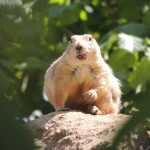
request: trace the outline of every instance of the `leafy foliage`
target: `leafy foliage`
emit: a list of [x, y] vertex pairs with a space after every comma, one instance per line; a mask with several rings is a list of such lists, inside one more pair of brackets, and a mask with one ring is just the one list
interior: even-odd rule
[[150, 101], [148, 99], [150, 96], [150, 44], [150, 2], [146, 0], [139, 1], [129, 0], [85, 0], [81, 1], [77, 0], [72, 1], [68, 0], [24, 0], [23, 2], [20, 0], [1, 0], [0, 3], [0, 75], [0, 99], [4, 100], [12, 104], [14, 107], [15, 116], [20, 118], [27, 117], [36, 109], [41, 110], [43, 114], [53, 111], [53, 109], [48, 102], [43, 101], [42, 91], [44, 75], [46, 69], [50, 63], [63, 53], [68, 38], [67, 33], [63, 32], [64, 27], [70, 30], [72, 33], [77, 34], [90, 33], [99, 43], [102, 50], [102, 54], [105, 59], [112, 67], [116, 75], [122, 82], [123, 95], [122, 100], [123, 107], [122, 112], [127, 114], [131, 112], [133, 107], [139, 108], [140, 112], [140, 116], [143, 120], [149, 117], [148, 111], [145, 107], [150, 105]]
[[[12, 107], [5, 101], [1, 101], [0, 104], [0, 110], [4, 113], [0, 113], [1, 120], [0, 129], [1, 145], [1, 149], [6, 150], [14, 149], [17, 150], [32, 150], [34, 149], [33, 145], [33, 141], [31, 137], [32, 137], [29, 133], [27, 129], [25, 127], [21, 126], [17, 120], [14, 120], [13, 115]], [[9, 111], [7, 110], [8, 108], [9, 110]]]

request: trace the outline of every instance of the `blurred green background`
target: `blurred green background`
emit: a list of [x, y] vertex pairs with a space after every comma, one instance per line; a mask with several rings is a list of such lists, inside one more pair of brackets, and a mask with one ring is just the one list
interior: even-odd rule
[[80, 34], [89, 33], [96, 39], [101, 47], [103, 57], [113, 69], [115, 75], [122, 81], [122, 90], [123, 94], [122, 99], [122, 113], [127, 114], [132, 114], [136, 109], [140, 109], [138, 117], [134, 117], [136, 121], [132, 124], [132, 128], [137, 123], [145, 122], [146, 118], [150, 117], [150, 112], [149, 108], [150, 104], [150, 0], [66, 0], [0, 0], [0, 105], [1, 107], [0, 112], [7, 124], [9, 124], [9, 120], [5, 120], [10, 114], [19, 121], [28, 121], [47, 113], [54, 111], [51, 105], [47, 102], [43, 100], [43, 84], [45, 71], [53, 61], [61, 55], [65, 49], [69, 36], [69, 30], [74, 34]]
[[[26, 120], [34, 111], [38, 109], [40, 114], [46, 114], [54, 110], [48, 102], [44, 101], [42, 92], [44, 76], [46, 70], [52, 62], [62, 54], [67, 44], [70, 35], [66, 29], [70, 30], [74, 34], [79, 34], [90, 33], [96, 39], [101, 47], [103, 57], [113, 69], [115, 74], [122, 82], [122, 89], [123, 93], [122, 100], [123, 107], [122, 112], [127, 114], [132, 112], [133, 108], [142, 106], [138, 104], [150, 105], [150, 101], [143, 101], [150, 97], [150, 25], [150, 0], [139, 0], [137, 1], [131, 0], [63, 0], [1, 0], [0, 3], [0, 99], [6, 101], [12, 105], [13, 105], [14, 113], [17, 118]], [[138, 97], [142, 94], [142, 98]]]

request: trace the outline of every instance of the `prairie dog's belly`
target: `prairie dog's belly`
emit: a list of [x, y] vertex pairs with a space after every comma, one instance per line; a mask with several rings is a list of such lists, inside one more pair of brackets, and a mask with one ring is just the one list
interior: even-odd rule
[[90, 82], [91, 80], [92, 82], [93, 76], [91, 72], [91, 68], [90, 67], [86, 65], [81, 65], [83, 66], [77, 67], [75, 68], [72, 73], [71, 79], [69, 83], [69, 89], [68, 87], [69, 91], [68, 92], [69, 94], [66, 101], [65, 106], [68, 107], [75, 108], [79, 108], [79, 107], [81, 108], [85, 106], [83, 105], [88, 105], [84, 102], [83, 97], [84, 99], [84, 93], [88, 91], [91, 87]]

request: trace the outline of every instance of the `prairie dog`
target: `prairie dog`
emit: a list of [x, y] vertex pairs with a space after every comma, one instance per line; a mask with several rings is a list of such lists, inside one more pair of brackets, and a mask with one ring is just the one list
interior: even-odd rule
[[45, 75], [44, 88], [44, 92], [50, 102], [54, 107], [57, 110], [68, 108], [74, 109], [93, 114], [101, 114], [118, 113], [120, 108], [121, 100], [120, 101], [121, 96], [120, 83], [118, 79], [114, 76], [112, 71], [108, 64], [104, 60], [101, 55], [101, 51], [96, 41], [92, 36], [88, 34], [82, 35], [75, 35], [71, 36], [71, 39], [68, 44], [64, 53], [55, 61], [52, 64], [47, 70]]

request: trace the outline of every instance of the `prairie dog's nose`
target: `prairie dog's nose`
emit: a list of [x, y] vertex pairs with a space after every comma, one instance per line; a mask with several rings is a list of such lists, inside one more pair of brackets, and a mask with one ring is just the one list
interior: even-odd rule
[[82, 49], [82, 48], [81, 44], [77, 44], [76, 49], [76, 50], [81, 51]]

